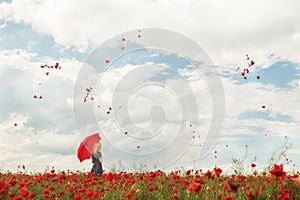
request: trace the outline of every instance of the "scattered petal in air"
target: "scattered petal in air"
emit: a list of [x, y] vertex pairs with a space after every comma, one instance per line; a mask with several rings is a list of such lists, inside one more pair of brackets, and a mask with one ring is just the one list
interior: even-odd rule
[[247, 53], [246, 55], [246, 59], [249, 60], [249, 57]]
[[141, 38], [141, 35], [139, 33], [138, 38]]
[[228, 147], [228, 144], [226, 144], [226, 147]]
[[246, 75], [245, 77], [244, 75], [244, 79], [247, 79]]
[[105, 60], [105, 63], [110, 63], [110, 60]]
[[127, 135], [129, 133], [125, 132], [123, 133]]
[[112, 109], [110, 106], [109, 108], [110, 112]]
[[49, 72], [46, 72], [47, 77], [49, 74]]
[[34, 95], [33, 98], [36, 99], [38, 98], [37, 95]]
[[109, 115], [110, 113], [110, 111], [105, 112]]
[[39, 95], [39, 99], [42, 99], [43, 98], [42, 94], [40, 97]]
[[256, 78], [259, 79], [260, 79], [260, 76], [258, 74]]
[[100, 108], [100, 105], [98, 105], [98, 108]]
[[251, 60], [250, 64], [252, 67], [255, 63], [253, 60]]
[[121, 50], [124, 50], [125, 48], [126, 47], [121, 47]]
[[17, 126], [17, 123], [15, 123], [14, 126]]
[[140, 147], [140, 145], [137, 145], [138, 150]]
[[122, 38], [123, 43], [125, 41], [127, 40], [124, 38]]
[[91, 100], [94, 100], [93, 96], [92, 98], [91, 96]]
[[266, 108], [266, 106], [264, 105], [262, 105], [261, 108]]

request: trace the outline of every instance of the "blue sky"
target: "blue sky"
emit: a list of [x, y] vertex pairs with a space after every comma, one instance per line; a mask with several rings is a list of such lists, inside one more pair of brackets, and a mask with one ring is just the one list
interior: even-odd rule
[[[89, 161], [79, 162], [75, 155], [82, 137], [99, 129], [103, 138], [103, 154], [107, 156], [105, 169], [109, 169], [112, 164], [122, 160], [128, 171], [135, 164], [146, 161], [139, 156], [157, 149], [157, 165], [171, 164], [164, 170], [171, 170], [182, 167], [189, 168], [211, 168], [217, 165], [223, 168], [226, 172], [231, 173], [230, 165], [232, 158], [244, 158], [245, 145], [248, 145], [248, 156], [245, 162], [245, 168], [254, 161], [262, 171], [270, 162], [266, 163], [274, 152], [287, 141], [291, 146], [286, 156], [290, 161], [288, 165], [284, 158], [277, 163], [284, 163], [287, 170], [299, 169], [300, 139], [297, 134], [300, 130], [300, 94], [300, 59], [297, 53], [300, 49], [300, 30], [298, 26], [300, 17], [297, 11], [298, 1], [283, 2], [279, 1], [245, 1], [246, 5], [234, 0], [227, 1], [226, 6], [221, 0], [173, 2], [168, 0], [146, 1], [142, 5], [131, 2], [125, 5], [120, 1], [87, 2], [79, 0], [75, 3], [50, 1], [13, 0], [0, 2], [0, 78], [1, 82], [0, 99], [0, 152], [3, 156], [0, 160], [0, 169], [16, 171], [19, 164], [26, 164], [28, 171], [42, 171], [48, 166], [54, 166], [58, 169], [85, 170], [89, 171], [91, 165]], [[225, 116], [221, 135], [217, 142], [211, 144], [212, 150], [204, 159], [199, 158], [201, 147], [212, 135], [207, 134], [213, 110], [210, 86], [206, 86], [210, 75], [204, 73], [200, 76], [187, 60], [199, 64], [207, 61], [205, 53], [214, 62], [213, 72], [222, 82], [224, 93]], [[142, 28], [157, 28], [171, 30], [192, 40], [204, 49], [199, 59], [192, 46], [188, 48], [175, 39], [173, 44], [162, 40], [164, 35], [151, 35]], [[192, 57], [182, 59], [181, 55], [169, 54], [165, 51], [150, 48], [160, 43], [174, 47], [182, 45], [182, 51], [189, 48], [190, 52], [181, 52]], [[148, 136], [154, 133], [159, 126], [164, 126], [166, 130], [148, 140], [136, 140], [123, 134], [125, 129], [136, 131], [135, 136]], [[114, 92], [132, 88], [130, 84], [138, 84], [137, 90], [125, 92], [129, 96], [128, 107], [124, 106], [126, 98], [119, 95], [120, 101], [113, 100]], [[93, 94], [96, 99], [83, 103], [86, 88], [93, 84]], [[190, 97], [190, 105], [198, 104], [197, 110], [188, 105], [183, 109], [189, 122], [180, 118], [180, 104], [185, 105]], [[55, 65], [56, 61], [61, 64], [61, 70], [41, 69], [41, 64]], [[127, 112], [137, 124], [127, 123], [122, 112]], [[279, 16], [274, 16], [271, 11], [265, 10], [270, 4], [274, 5], [274, 12], [278, 11]], [[250, 70], [245, 80], [240, 74], [245, 67]], [[82, 116], [74, 120], [75, 109], [84, 110], [79, 112]], [[110, 115], [105, 114], [111, 105], [117, 106]], [[39, 100], [33, 99], [33, 95], [42, 95], [43, 99]], [[130, 49], [140, 49], [127, 54], [121, 54]], [[253, 15], [244, 15], [249, 9], [253, 9]], [[255, 62], [254, 66], [247, 67], [252, 58]], [[107, 64], [104, 59], [111, 59], [121, 56]], [[86, 64], [94, 65], [96, 72], [86, 71], [94, 68]], [[162, 12], [167, 16], [163, 19], [158, 17]], [[95, 81], [100, 74], [103, 82]], [[153, 162], [149, 162], [149, 169], [153, 169]], [[172, 146], [181, 146], [180, 152]], [[158, 84], [147, 85], [149, 80]], [[164, 145], [168, 146], [163, 151], [159, 148]], [[248, 53], [250, 60], [245, 60]], [[278, 24], [283, 26], [279, 31]], [[275, 18], [267, 18], [270, 14]], [[128, 146], [127, 153], [123, 150]], [[137, 149], [137, 144], [143, 148]], [[182, 13], [180, 19], [178, 13]], [[122, 118], [124, 122], [118, 122]]]

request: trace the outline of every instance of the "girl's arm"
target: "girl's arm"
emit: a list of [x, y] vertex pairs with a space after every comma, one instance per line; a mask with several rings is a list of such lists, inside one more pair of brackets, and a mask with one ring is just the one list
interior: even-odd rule
[[101, 157], [99, 157], [99, 160], [102, 165], [103, 162], [103, 158]]

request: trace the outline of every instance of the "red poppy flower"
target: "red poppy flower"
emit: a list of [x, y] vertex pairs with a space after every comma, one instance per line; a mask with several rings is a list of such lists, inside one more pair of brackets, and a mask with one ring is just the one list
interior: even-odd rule
[[197, 182], [193, 182], [188, 188], [189, 191], [196, 193], [200, 193], [202, 189], [202, 185], [201, 184]]
[[223, 170], [220, 168], [215, 168], [214, 170], [215, 174], [219, 177]]
[[274, 168], [269, 172], [270, 174], [271, 172], [272, 176], [280, 177], [284, 177], [286, 176], [286, 172], [283, 171], [283, 164], [278, 165], [274, 164]]

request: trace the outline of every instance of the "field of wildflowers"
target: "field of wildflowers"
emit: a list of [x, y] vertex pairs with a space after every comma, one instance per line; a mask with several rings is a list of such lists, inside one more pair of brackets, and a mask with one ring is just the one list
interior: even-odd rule
[[16, 200], [31, 199], [112, 199], [140, 200], [169, 199], [223, 199], [227, 200], [234, 199], [248, 200], [263, 199], [300, 199], [300, 183], [299, 174], [288, 175], [283, 169], [283, 164], [279, 165], [275, 165], [270, 171], [259, 173], [255, 171], [250, 175], [245, 176], [240, 174], [224, 175], [222, 169], [217, 167], [211, 170], [206, 171], [198, 170], [176, 171], [168, 173], [159, 170], [148, 172], [138, 172], [134, 173], [122, 172], [115, 173], [111, 172], [104, 172], [101, 176], [97, 176], [92, 173], [64, 171], [56, 172], [55, 168], [48, 172], [37, 174], [2, 172], [0, 177], [0, 199], [12, 199]]

